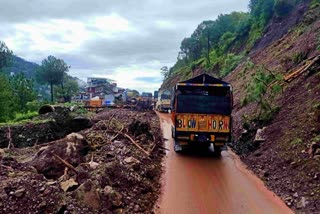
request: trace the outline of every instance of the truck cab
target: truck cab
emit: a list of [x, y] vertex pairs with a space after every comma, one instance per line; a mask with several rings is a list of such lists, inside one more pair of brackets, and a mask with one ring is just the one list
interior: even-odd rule
[[184, 147], [193, 146], [199, 147], [202, 146], [206, 146], [208, 147], [212, 145], [216, 153], [220, 153], [226, 146], [227, 142], [229, 142], [231, 137], [231, 128], [232, 120], [231, 116], [232, 108], [232, 88], [230, 84], [205, 74], [193, 78], [176, 84], [174, 91], [172, 102], [172, 120], [173, 124], [172, 131], [172, 136], [175, 142], [174, 149], [177, 152], [182, 151]]
[[172, 94], [170, 90], [166, 90], [166, 89], [164, 90], [159, 90], [158, 99], [157, 103], [156, 104], [156, 110], [157, 110], [161, 112], [169, 112], [170, 109], [171, 111], [171, 94]]

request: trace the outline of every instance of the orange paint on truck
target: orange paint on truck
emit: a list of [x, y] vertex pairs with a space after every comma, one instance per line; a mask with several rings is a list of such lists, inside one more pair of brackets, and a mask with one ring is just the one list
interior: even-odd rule
[[230, 116], [219, 115], [213, 114], [175, 114], [175, 126], [177, 131], [199, 132], [205, 132], [226, 133], [230, 133]]

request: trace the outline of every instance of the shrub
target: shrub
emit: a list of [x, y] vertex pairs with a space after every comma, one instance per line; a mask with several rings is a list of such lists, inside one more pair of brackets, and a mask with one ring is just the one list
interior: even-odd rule
[[223, 77], [227, 75], [238, 66], [243, 57], [243, 55], [236, 55], [231, 53], [227, 55], [223, 63], [222, 69], [220, 73], [221, 77]]
[[44, 102], [40, 102], [40, 101], [35, 100], [30, 102], [29, 102], [26, 104], [28, 112], [37, 112], [40, 108], [41, 106], [45, 104]]
[[257, 119], [263, 122], [267, 122], [271, 120], [274, 114], [281, 110], [276, 106], [272, 105], [272, 101], [274, 100], [275, 95], [281, 92], [282, 88], [280, 82], [282, 80], [282, 76], [273, 74], [271, 71], [262, 66], [259, 67], [246, 87], [246, 96], [241, 102], [242, 105], [245, 105], [251, 102], [256, 102], [258, 105], [258, 109], [259, 113], [258, 114]]
[[38, 112], [30, 112], [30, 111], [26, 113], [17, 113], [13, 121], [13, 122], [17, 122], [25, 120], [29, 120], [38, 115]]

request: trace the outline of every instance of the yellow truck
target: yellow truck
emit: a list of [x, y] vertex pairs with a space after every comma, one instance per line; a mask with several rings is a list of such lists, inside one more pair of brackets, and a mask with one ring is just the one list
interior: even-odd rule
[[165, 89], [163, 90], [159, 90], [158, 96], [158, 100], [156, 104], [156, 110], [162, 112], [169, 112], [170, 109], [171, 111], [171, 91], [169, 90], [165, 90]]
[[231, 128], [232, 120], [231, 116], [233, 101], [232, 89], [231, 85], [223, 81], [210, 76], [206, 74], [201, 75], [179, 83], [175, 85], [172, 103], [172, 119], [173, 123], [172, 130], [172, 136], [175, 142], [174, 145], [174, 149], [176, 152], [180, 152], [186, 147], [194, 146], [199, 147], [213, 147], [215, 153], [220, 154], [221, 150], [224, 150], [231, 137]]

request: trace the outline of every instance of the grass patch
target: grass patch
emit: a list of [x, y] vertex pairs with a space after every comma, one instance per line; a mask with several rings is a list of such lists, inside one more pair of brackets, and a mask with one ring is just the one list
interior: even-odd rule
[[296, 138], [289, 143], [292, 145], [298, 145], [303, 143], [303, 140], [299, 138]]

